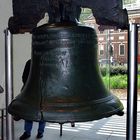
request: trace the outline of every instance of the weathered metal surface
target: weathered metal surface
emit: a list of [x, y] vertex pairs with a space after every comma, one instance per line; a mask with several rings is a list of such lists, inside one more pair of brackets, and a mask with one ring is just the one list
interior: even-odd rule
[[102, 25], [115, 26], [122, 29], [127, 29], [128, 25], [128, 17], [126, 9], [122, 9], [122, 0], [105, 0], [107, 1], [101, 0], [23, 0], [13, 0], [13, 15], [14, 16], [9, 19], [9, 28], [12, 33], [18, 33], [31, 32], [32, 29], [37, 26], [37, 23], [43, 18], [45, 13], [47, 12], [49, 16], [49, 23], [64, 22], [68, 22], [72, 21], [75, 22], [79, 20], [79, 17], [81, 12], [81, 8], [88, 8], [92, 9], [93, 14], [96, 20], [97, 24]]
[[117, 97], [116, 97], [107, 90], [104, 85], [101, 78], [97, 58], [97, 38], [95, 30], [91, 28], [82, 26], [78, 26], [75, 24], [67, 25], [61, 24], [50, 24], [41, 26], [33, 30], [32, 54], [31, 65], [31, 70], [26, 84], [22, 92], [13, 100], [8, 109], [9, 113], [20, 118], [30, 120], [38, 121], [42, 120], [50, 122], [66, 123], [67, 122], [80, 122], [96, 120], [116, 114], [122, 115], [123, 106]]

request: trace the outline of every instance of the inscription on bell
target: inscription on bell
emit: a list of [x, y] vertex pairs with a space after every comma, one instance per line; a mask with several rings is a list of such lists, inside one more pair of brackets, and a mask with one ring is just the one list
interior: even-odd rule
[[59, 47], [78, 47], [79, 44], [81, 44], [81, 45], [86, 43], [87, 44], [95, 44], [96, 41], [95, 36], [91, 35], [93, 34], [87, 33], [86, 34], [81, 32], [82, 33], [70, 33], [72, 34], [62, 33], [56, 34], [52, 33], [48, 34], [48, 33], [33, 35], [33, 41], [32, 43], [33, 47], [38, 47], [43, 46], [48, 48], [49, 47], [57, 47], [59, 44]]
[[92, 35], [94, 34], [88, 33], [81, 33], [83, 32], [79, 33], [72, 33], [70, 34], [66, 32], [67, 33], [63, 32], [61, 33], [56, 34], [58, 33], [53, 34], [55, 33], [48, 33], [50, 34], [46, 33], [42, 34], [37, 34], [33, 35], [32, 40], [33, 38], [33, 41], [49, 40], [58, 39], [63, 39], [61, 38], [65, 39], [69, 39], [68, 38], [73, 40], [74, 39], [82, 38], [87, 39], [95, 38], [96, 37]]
[[59, 63], [60, 64], [62, 65], [60, 66], [67, 67], [70, 59], [69, 49], [65, 48], [67, 49], [59, 50], [60, 51], [56, 50], [53, 50], [51, 53], [49, 52], [44, 53], [41, 58], [40, 64], [41, 66], [54, 65]]

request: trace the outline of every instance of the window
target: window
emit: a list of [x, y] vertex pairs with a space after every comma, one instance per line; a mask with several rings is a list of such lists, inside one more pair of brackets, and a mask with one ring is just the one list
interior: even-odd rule
[[119, 47], [119, 55], [123, 55], [121, 56], [125, 55], [125, 45], [124, 44], [120, 44]]
[[99, 41], [103, 41], [104, 39], [104, 37], [99, 37]]
[[99, 55], [103, 55], [104, 53], [104, 45], [99, 45]]
[[112, 36], [111, 35], [110, 40], [114, 40], [114, 36]]
[[100, 55], [103, 55], [104, 53], [104, 51], [102, 50], [100, 50]]
[[111, 43], [109, 47], [109, 49], [110, 55], [113, 56], [114, 52], [114, 47]]
[[124, 40], [126, 38], [123, 36], [119, 36], [119, 40]]

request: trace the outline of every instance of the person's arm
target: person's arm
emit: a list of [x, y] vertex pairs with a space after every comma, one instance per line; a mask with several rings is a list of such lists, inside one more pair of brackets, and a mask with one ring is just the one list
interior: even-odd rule
[[28, 60], [26, 63], [25, 67], [23, 72], [22, 79], [23, 84], [25, 84], [28, 78], [29, 73], [30, 69], [31, 60]]

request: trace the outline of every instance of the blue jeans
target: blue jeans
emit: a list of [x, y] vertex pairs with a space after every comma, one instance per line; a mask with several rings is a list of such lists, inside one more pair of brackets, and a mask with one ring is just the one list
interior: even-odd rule
[[[31, 133], [32, 128], [33, 124], [33, 121], [29, 121], [25, 120], [25, 122], [24, 129], [26, 133], [30, 135]], [[42, 121], [39, 122], [38, 131], [39, 133], [43, 133], [44, 131], [44, 127], [45, 129], [46, 122]]]

